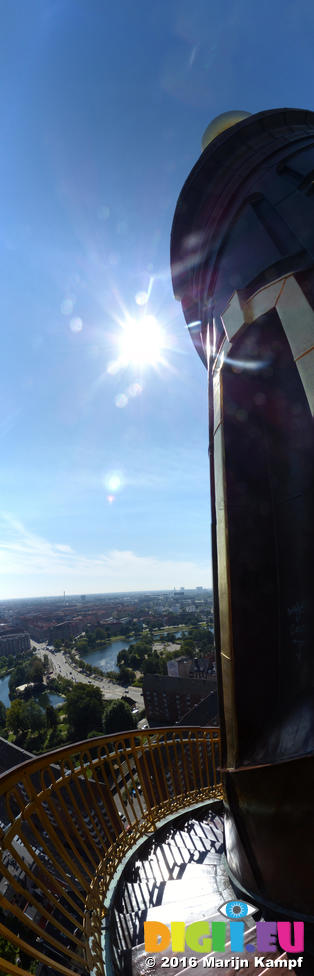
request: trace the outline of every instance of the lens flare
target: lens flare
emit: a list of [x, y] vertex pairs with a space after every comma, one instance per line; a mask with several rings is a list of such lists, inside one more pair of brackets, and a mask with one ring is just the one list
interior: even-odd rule
[[78, 333], [82, 331], [83, 326], [83, 322], [81, 318], [79, 317], [75, 317], [71, 319], [70, 324], [70, 328], [73, 333]]
[[106, 477], [105, 482], [110, 494], [114, 494], [121, 488], [122, 484], [122, 479], [120, 473], [111, 473]]
[[134, 398], [138, 396], [142, 393], [142, 386], [138, 383], [133, 383], [128, 387], [127, 392], [128, 396]]
[[108, 500], [110, 495], [116, 495], [118, 491], [122, 488], [123, 478], [121, 471], [109, 471], [102, 476], [102, 482], [104, 486], [108, 492]]
[[118, 394], [115, 398], [115, 405], [120, 409], [122, 409], [127, 406], [128, 400], [128, 398], [126, 394], [122, 393]]
[[147, 303], [149, 299], [149, 293], [144, 291], [138, 291], [135, 297], [136, 304], [139, 306], [145, 306]]

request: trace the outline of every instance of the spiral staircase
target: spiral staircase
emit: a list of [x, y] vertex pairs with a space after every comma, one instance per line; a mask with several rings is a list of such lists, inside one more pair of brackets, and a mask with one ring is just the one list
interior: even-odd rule
[[[182, 920], [187, 925], [197, 920], [221, 920], [221, 906], [234, 898], [224, 863], [222, 787], [220, 777], [220, 731], [216, 728], [179, 727], [131, 732], [81, 742], [26, 761], [0, 776], [0, 832], [1, 854], [0, 893], [0, 972], [14, 976], [89, 976], [143, 976], [151, 965], [156, 976], [162, 976], [163, 969], [183, 967], [189, 974], [196, 966], [189, 953], [180, 964], [170, 949], [156, 954], [149, 964], [144, 947], [144, 922]], [[253, 955], [245, 948], [236, 971], [256, 974]], [[232, 953], [228, 942], [223, 956], [215, 952], [216, 965], [210, 962], [211, 972], [218, 973]], [[250, 916], [245, 921], [245, 945], [251, 941], [254, 924]], [[313, 972], [313, 962], [304, 961], [302, 976]], [[203, 954], [197, 964], [204, 966]], [[258, 976], [269, 971], [258, 969]]]
[[[208, 876], [222, 849], [221, 819], [217, 812], [209, 824], [208, 803], [222, 799], [220, 776], [220, 729], [175, 728], [130, 732], [81, 742], [25, 762], [0, 776], [0, 840], [1, 844], [0, 911], [0, 936], [12, 946], [11, 954], [1, 948], [0, 972], [16, 976], [47, 976], [51, 974], [108, 976], [114, 972], [140, 972], [142, 925], [145, 912], [158, 910], [162, 893], [177, 898], [181, 883], [190, 884], [197, 867], [202, 870], [202, 881], [196, 882], [207, 907]], [[128, 871], [140, 870], [140, 881], [129, 881]], [[223, 879], [218, 887], [220, 902], [225, 888]], [[185, 811], [185, 826], [176, 824]], [[169, 866], [168, 878], [165, 874], [166, 862]]]

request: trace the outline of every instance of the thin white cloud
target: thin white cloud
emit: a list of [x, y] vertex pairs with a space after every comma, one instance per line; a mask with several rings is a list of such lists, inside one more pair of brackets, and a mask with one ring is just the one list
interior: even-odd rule
[[170, 589], [175, 586], [193, 587], [198, 585], [211, 586], [210, 560], [199, 564], [192, 560], [162, 559], [149, 555], [142, 556], [128, 550], [112, 550], [93, 556], [76, 553], [66, 544], [54, 544], [32, 533], [19, 521], [7, 514], [1, 514], [0, 519], [0, 572], [2, 597], [37, 596], [59, 593], [65, 590], [69, 593], [86, 592], [115, 592], [131, 590]]

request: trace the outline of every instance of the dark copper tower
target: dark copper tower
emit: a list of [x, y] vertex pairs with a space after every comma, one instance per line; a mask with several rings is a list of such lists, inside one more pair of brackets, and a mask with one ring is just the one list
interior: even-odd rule
[[172, 228], [171, 257], [174, 292], [181, 303], [195, 345], [208, 371], [212, 514], [212, 534], [216, 620], [217, 667], [219, 680], [226, 816], [225, 839], [229, 870], [236, 889], [278, 918], [282, 915], [314, 921], [314, 572], [314, 462], [313, 433], [314, 391], [314, 113], [295, 109], [279, 109], [227, 120], [228, 128], [216, 122], [211, 139], [191, 173], [179, 197]]

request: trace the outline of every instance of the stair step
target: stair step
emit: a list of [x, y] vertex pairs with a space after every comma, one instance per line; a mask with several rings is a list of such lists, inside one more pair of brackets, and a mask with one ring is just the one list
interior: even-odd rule
[[[197, 819], [195, 814], [177, 827], [165, 827], [153, 837], [150, 848], [146, 846], [144, 859], [133, 860], [126, 869], [120, 883], [112, 915], [112, 952], [116, 972], [129, 976], [138, 976], [146, 971], [144, 947], [144, 920], [162, 922], [169, 925], [170, 921], [184, 919], [186, 924], [203, 919], [221, 919], [220, 908], [222, 904], [235, 898], [222, 859], [223, 843], [223, 819], [218, 815], [206, 815], [205, 820]], [[154, 971], [157, 975], [161, 969], [162, 955], [157, 953]], [[187, 949], [187, 956], [193, 954]]]
[[215, 815], [212, 825], [206, 822], [202, 823], [196, 820], [189, 821], [188, 827], [175, 830], [165, 841], [161, 842], [157, 850], [153, 850], [143, 862], [138, 861], [136, 865], [142, 878], [154, 876], [155, 880], [168, 880], [169, 872], [173, 873], [184, 864], [188, 864], [193, 853], [202, 855], [206, 857], [209, 853], [213, 856], [220, 853], [223, 837], [221, 820]]
[[[217, 913], [219, 898], [216, 891], [207, 893], [206, 898], [203, 893], [196, 897], [182, 899], [179, 903], [174, 899], [167, 902], [163, 902], [161, 906], [151, 907], [147, 908], [147, 921], [159, 921], [168, 924], [171, 920], [184, 920], [186, 924], [203, 919], [207, 919], [211, 916]], [[222, 917], [218, 912], [220, 920]]]
[[112, 932], [111, 936], [112, 944], [122, 950], [134, 947], [144, 939], [144, 922], [147, 918], [147, 911], [128, 913], [117, 913], [115, 909], [113, 921], [112, 922]]
[[186, 905], [192, 904], [196, 901], [198, 902], [203, 899], [205, 910], [208, 903], [208, 899], [214, 898], [217, 906], [217, 898], [219, 899], [220, 893], [217, 887], [215, 872], [213, 870], [212, 873], [202, 877], [193, 876], [192, 880], [184, 875], [182, 880], [178, 881], [169, 881], [165, 886], [162, 898], [162, 905], [177, 903], [181, 905], [182, 901]]
[[149, 886], [146, 882], [137, 882], [133, 883], [127, 882], [124, 886], [119, 906], [119, 910], [125, 910], [128, 912], [133, 912], [139, 910], [147, 910], [150, 905], [154, 905], [160, 903], [162, 899], [163, 890], [165, 886], [165, 882], [158, 886], [154, 881]]

